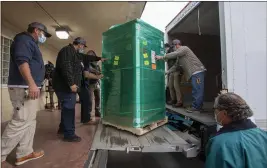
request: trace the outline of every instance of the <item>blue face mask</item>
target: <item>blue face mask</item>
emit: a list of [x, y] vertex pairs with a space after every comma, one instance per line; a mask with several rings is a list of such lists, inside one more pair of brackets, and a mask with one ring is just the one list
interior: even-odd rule
[[44, 43], [46, 40], [46, 36], [45, 38], [44, 34], [41, 33], [40, 37], [39, 35], [38, 38], [38, 42], [40, 43]]

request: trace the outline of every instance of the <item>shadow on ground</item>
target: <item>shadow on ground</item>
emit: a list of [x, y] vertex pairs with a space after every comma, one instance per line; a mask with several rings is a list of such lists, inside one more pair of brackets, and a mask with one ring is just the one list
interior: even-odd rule
[[204, 162], [203, 162], [196, 158], [190, 159], [186, 158], [183, 154], [179, 153], [135, 153], [133, 152], [128, 154], [125, 152], [120, 152], [112, 151], [110, 152], [109, 152], [107, 168], [160, 168], [204, 168]]

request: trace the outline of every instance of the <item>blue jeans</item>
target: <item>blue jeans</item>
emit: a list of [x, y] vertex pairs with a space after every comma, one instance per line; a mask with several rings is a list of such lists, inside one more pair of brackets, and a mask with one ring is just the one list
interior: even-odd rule
[[59, 127], [60, 130], [64, 131], [64, 136], [65, 138], [72, 137], [75, 135], [75, 111], [76, 97], [76, 93], [60, 92], [56, 92], [56, 94], [61, 104], [61, 121]]
[[205, 72], [202, 72], [192, 75], [191, 79], [192, 89], [192, 97], [193, 99], [192, 104], [192, 108], [199, 110], [202, 108], [204, 99], [204, 80]]
[[81, 106], [81, 123], [85, 123], [90, 121], [90, 113], [92, 110], [92, 106], [91, 91], [90, 93], [89, 88], [85, 87], [81, 87], [81, 91], [79, 93], [80, 100]]

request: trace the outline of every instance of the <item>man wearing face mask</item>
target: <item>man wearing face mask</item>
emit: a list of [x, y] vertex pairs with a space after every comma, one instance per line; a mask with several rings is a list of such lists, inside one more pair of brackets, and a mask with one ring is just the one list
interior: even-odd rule
[[206, 146], [206, 168], [266, 168], [267, 166], [267, 132], [258, 128], [256, 124], [249, 118], [253, 116], [253, 112], [245, 100], [238, 95], [234, 93], [226, 93], [220, 95], [215, 99], [214, 108], [215, 119], [219, 125], [224, 126], [217, 132], [218, 133], [209, 140]]
[[7, 155], [18, 145], [16, 156], [17, 159], [14, 165], [21, 165], [31, 160], [40, 158], [45, 155], [43, 151], [35, 152], [33, 149], [33, 143], [36, 126], [36, 114], [39, 109], [39, 100], [41, 85], [44, 79], [45, 73], [45, 68], [41, 52], [38, 45], [39, 43], [43, 43], [52, 35], [47, 32], [46, 26], [40, 23], [35, 22], [30, 24], [29, 23], [27, 32], [23, 32], [16, 35], [10, 49], [10, 59], [8, 84], [8, 88], [11, 102], [12, 102], [14, 114], [5, 129], [2, 136], [2, 149], [1, 158], [2, 164], [6, 159]]
[[[182, 101], [182, 97], [180, 89], [180, 75], [182, 71], [182, 68], [179, 66], [174, 72], [169, 74], [168, 77], [168, 83], [169, 91], [171, 99], [171, 100], [166, 103], [175, 107], [182, 107], [183, 105]], [[172, 46], [167, 43], [165, 45], [166, 54], [168, 54], [174, 52], [174, 46]], [[172, 68], [172, 67], [175, 63], [176, 62], [176, 58], [172, 59], [168, 59], [167, 62], [168, 70]]]
[[73, 142], [80, 142], [81, 138], [75, 134], [75, 113], [76, 95], [81, 85], [82, 74], [83, 64], [83, 57], [87, 56], [92, 61], [98, 61], [102, 59], [96, 56], [87, 55], [83, 54], [84, 48], [88, 46], [86, 46], [86, 42], [83, 38], [79, 37], [73, 41], [73, 43], [68, 45], [64, 47], [59, 51], [58, 56], [56, 61], [56, 65], [52, 81], [53, 83], [53, 87], [59, 100], [59, 103], [61, 103], [61, 121], [59, 127], [58, 134], [64, 133], [64, 141]]
[[175, 51], [167, 54], [164, 57], [160, 56], [156, 56], [155, 59], [158, 60], [163, 60], [167, 61], [167, 60], [176, 58], [175, 64], [165, 73], [168, 74], [172, 73], [176, 71], [180, 64], [181, 65], [187, 81], [191, 79], [192, 91], [192, 96], [193, 100], [192, 102], [192, 106], [187, 109], [187, 112], [192, 113], [194, 113], [202, 111], [203, 102], [204, 98], [204, 78], [206, 69], [202, 63], [190, 48], [186, 46], [181, 45], [181, 41], [177, 39], [176, 39], [172, 42], [175, 47]]

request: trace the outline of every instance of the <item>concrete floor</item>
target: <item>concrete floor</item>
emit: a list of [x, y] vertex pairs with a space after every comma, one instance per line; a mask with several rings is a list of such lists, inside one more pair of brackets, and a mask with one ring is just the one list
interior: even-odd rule
[[[18, 167], [23, 168], [81, 168], [84, 166], [84, 162], [88, 159], [88, 154], [96, 128], [96, 126], [92, 125], [84, 125], [80, 124], [80, 109], [78, 104], [76, 110], [76, 134], [82, 137], [82, 141], [78, 143], [74, 143], [64, 142], [60, 139], [63, 137], [58, 136], [57, 132], [60, 119], [60, 112], [58, 111], [50, 112], [52, 111], [40, 111], [37, 116], [37, 125], [35, 137], [34, 142], [34, 149], [42, 149], [45, 151], [45, 155], [43, 158], [31, 161]], [[15, 151], [14, 149], [7, 159], [7, 162], [14, 166], [15, 158]], [[2, 124], [2, 133], [6, 125], [7, 124]], [[13, 167], [12, 165], [8, 167]]]
[[[79, 143], [73, 143], [63, 142], [61, 139], [62, 137], [57, 136], [57, 132], [60, 119], [60, 112], [58, 111], [50, 112], [52, 111], [40, 111], [37, 116], [37, 127], [34, 142], [34, 149], [42, 149], [45, 151], [45, 155], [43, 158], [31, 161], [23, 165], [19, 166], [19, 168], [83, 168], [85, 162], [88, 158], [88, 154], [93, 138], [96, 129], [96, 125], [84, 125], [80, 124], [80, 107], [81, 106], [77, 105], [76, 110], [76, 134], [82, 137], [82, 141]], [[172, 153], [155, 153], [151, 154], [133, 153], [127, 154], [124, 152], [109, 152], [108, 168], [145, 168], [149, 167], [158, 168], [185, 168], [190, 167], [199, 168], [203, 168], [204, 163], [196, 159], [186, 159], [182, 154], [176, 153], [170, 154]], [[8, 168], [13, 168], [15, 160], [15, 151], [14, 149], [7, 159], [8, 164]], [[7, 124], [2, 124], [2, 133], [6, 125]]]

